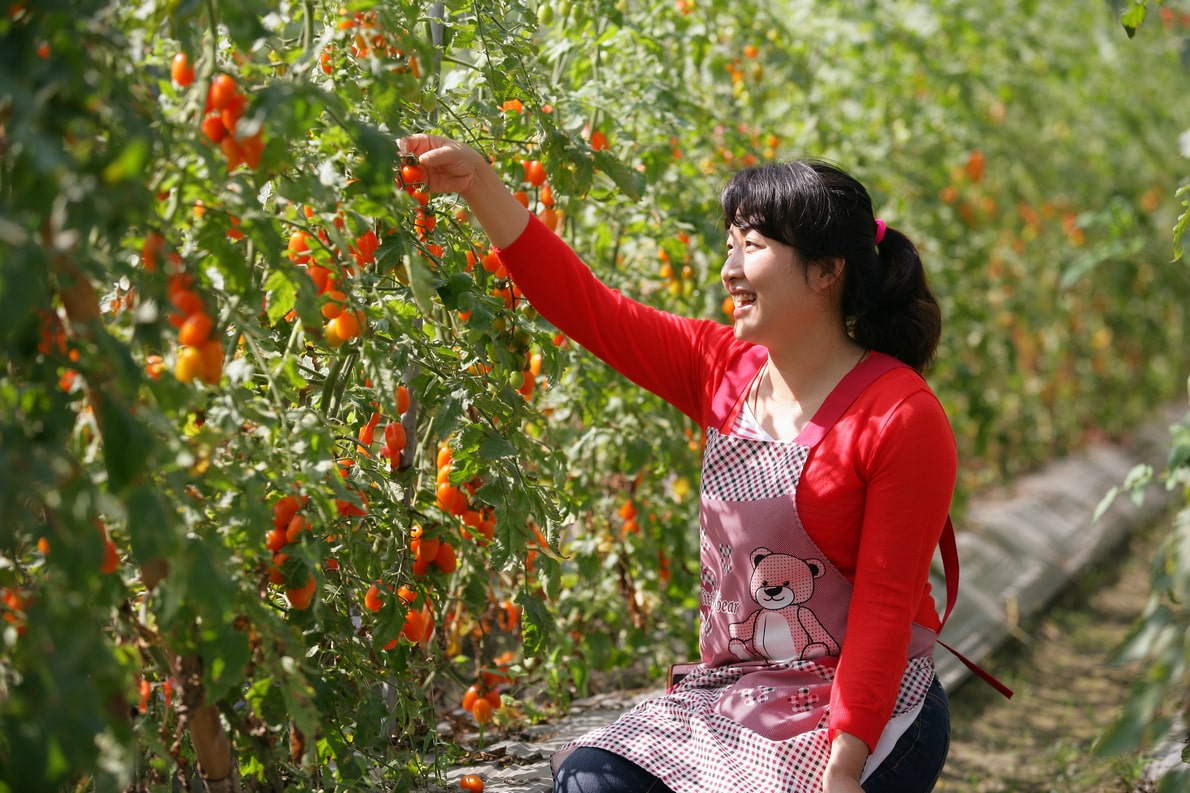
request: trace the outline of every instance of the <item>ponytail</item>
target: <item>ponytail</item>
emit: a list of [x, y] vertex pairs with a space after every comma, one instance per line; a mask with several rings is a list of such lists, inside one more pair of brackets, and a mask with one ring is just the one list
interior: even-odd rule
[[941, 313], [937, 300], [928, 286], [923, 266], [916, 248], [908, 238], [896, 229], [886, 226], [881, 242], [865, 257], [848, 257], [845, 265], [842, 303], [843, 315], [851, 335], [860, 345], [891, 355], [920, 372], [925, 370], [933, 360], [941, 333]]

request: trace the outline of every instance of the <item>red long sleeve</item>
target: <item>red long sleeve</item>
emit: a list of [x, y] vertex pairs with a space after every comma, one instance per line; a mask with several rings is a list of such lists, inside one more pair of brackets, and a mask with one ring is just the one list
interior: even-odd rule
[[658, 395], [705, 427], [706, 413], [726, 365], [749, 346], [735, 339], [731, 327], [709, 320], [696, 320], [667, 313], [628, 298], [601, 283], [564, 241], [534, 217], [515, 243], [497, 252], [519, 289], [537, 311], [570, 338], [640, 386]]
[[950, 506], [957, 469], [957, 455], [951, 427], [940, 404], [921, 378], [909, 368], [888, 373], [870, 386], [813, 452], [805, 468], [798, 493], [798, 509], [808, 533], [842, 573], [854, 583], [847, 629], [831, 699], [830, 730], [855, 734], [873, 748], [892, 712], [907, 659], [911, 621], [937, 631], [940, 624], [928, 582], [929, 570]]

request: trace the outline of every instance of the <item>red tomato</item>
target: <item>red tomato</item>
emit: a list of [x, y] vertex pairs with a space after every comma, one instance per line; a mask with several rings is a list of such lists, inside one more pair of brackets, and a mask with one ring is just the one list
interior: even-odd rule
[[274, 528], [286, 527], [300, 508], [300, 503], [297, 497], [293, 495], [286, 495], [275, 502], [272, 508]]
[[470, 793], [482, 793], [484, 790], [484, 782], [478, 775], [472, 774], [466, 774], [460, 780], [460, 787]]
[[480, 698], [481, 693], [478, 685], [472, 685], [465, 692], [461, 702], [463, 709], [469, 712], [471, 711], [475, 703]]
[[212, 114], [206, 116], [201, 123], [201, 128], [205, 135], [213, 142], [219, 143], [226, 136], [227, 132], [220, 115], [216, 114]]
[[201, 346], [210, 336], [213, 326], [213, 321], [210, 316], [200, 310], [187, 317], [179, 330], [178, 339], [179, 344], [197, 347]]
[[383, 600], [381, 596], [379, 585], [373, 584], [366, 593], [364, 601], [365, 607], [371, 611], [376, 612], [380, 611], [383, 606]]
[[289, 542], [285, 528], [275, 528], [266, 535], [266, 547], [271, 551], [278, 552]]
[[237, 87], [234, 78], [227, 74], [218, 74], [211, 83], [208, 98], [209, 104], [212, 110], [222, 111], [231, 105], [237, 93]]
[[189, 63], [188, 56], [183, 52], [178, 52], [174, 57], [171, 64], [171, 76], [174, 83], [181, 87], [186, 87], [192, 84], [195, 75], [193, 67]]
[[486, 724], [491, 718], [493, 709], [491, 704], [486, 698], [479, 698], [474, 703], [471, 710], [473, 716], [477, 723], [481, 725]]
[[401, 167], [401, 176], [405, 185], [421, 185], [424, 181], [424, 174], [420, 166], [408, 164]]
[[312, 574], [305, 585], [299, 588], [291, 588], [286, 590], [286, 596], [293, 608], [297, 610], [304, 610], [310, 607], [312, 601], [316, 590], [316, 581]]
[[543, 164], [536, 159], [531, 161], [524, 161], [523, 164], [525, 171], [525, 178], [528, 183], [534, 186], [542, 186], [546, 181], [547, 175]]

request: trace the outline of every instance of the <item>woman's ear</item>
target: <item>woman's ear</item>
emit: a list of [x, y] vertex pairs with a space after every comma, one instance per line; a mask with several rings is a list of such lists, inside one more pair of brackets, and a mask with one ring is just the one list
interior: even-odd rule
[[816, 291], [823, 293], [830, 292], [842, 286], [845, 261], [844, 257], [827, 257], [818, 261], [813, 269], [812, 280], [812, 285]]

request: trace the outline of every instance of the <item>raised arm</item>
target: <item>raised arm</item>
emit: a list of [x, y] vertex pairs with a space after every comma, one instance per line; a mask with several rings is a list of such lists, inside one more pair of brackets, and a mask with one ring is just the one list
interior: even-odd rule
[[529, 222], [529, 211], [516, 198], [485, 158], [470, 146], [441, 136], [418, 134], [403, 138], [399, 143], [402, 152], [416, 156], [430, 192], [440, 193], [451, 192], [457, 193], [466, 201], [474, 217], [496, 248], [507, 247], [519, 237]]
[[701, 423], [724, 367], [747, 346], [735, 340], [730, 327], [708, 320], [696, 320], [662, 311], [627, 297], [603, 283], [562, 239], [547, 229], [522, 206], [483, 156], [467, 145], [440, 136], [414, 135], [399, 142], [403, 152], [416, 155], [430, 192], [456, 192], [466, 201], [474, 216], [495, 247], [513, 279], [534, 308], [570, 338], [640, 386], [656, 394]]

